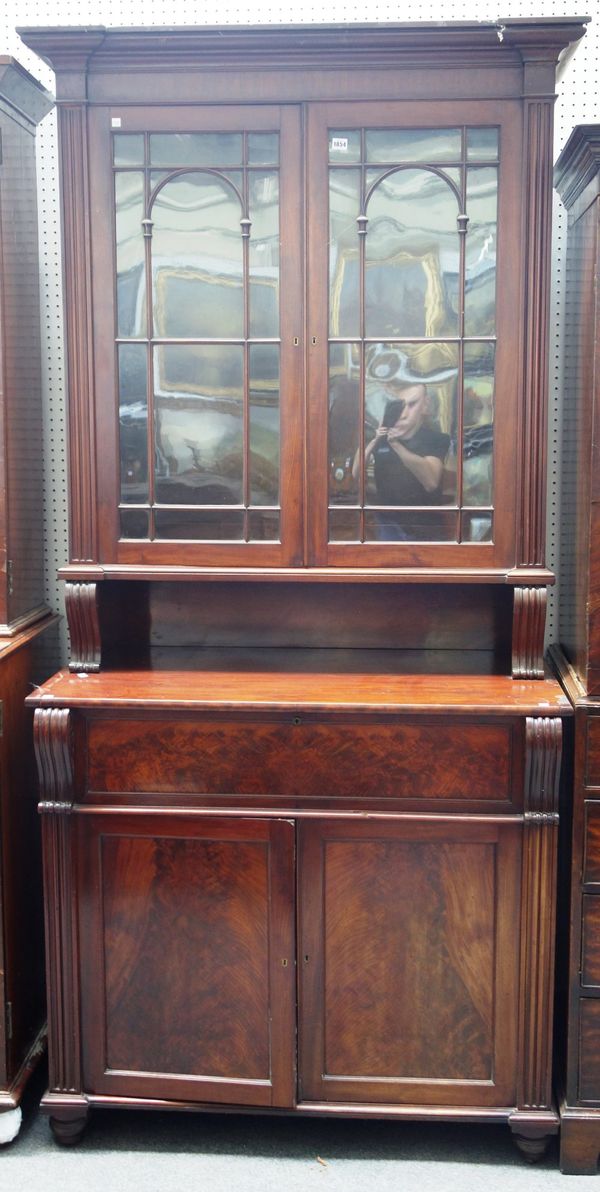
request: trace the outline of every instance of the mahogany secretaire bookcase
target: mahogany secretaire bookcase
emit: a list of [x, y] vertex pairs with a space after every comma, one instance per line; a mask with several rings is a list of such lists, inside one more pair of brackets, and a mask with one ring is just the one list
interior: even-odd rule
[[561, 1167], [566, 1173], [595, 1172], [600, 1151], [600, 860], [598, 826], [600, 822], [600, 599], [599, 441], [600, 397], [598, 338], [600, 323], [598, 287], [600, 278], [600, 129], [597, 125], [576, 127], [562, 152], [555, 170], [556, 185], [568, 213], [567, 288], [565, 335], [564, 408], [563, 432], [565, 464], [563, 483], [560, 648], [552, 651], [555, 666], [574, 709], [574, 762], [570, 916], [561, 966], [561, 1024], [566, 1037], [561, 1062]]
[[50, 1086], [43, 1103], [59, 1141], [76, 1141], [91, 1107], [119, 1105], [508, 1122], [524, 1151], [535, 1157], [559, 1124], [550, 1086], [556, 869], [561, 729], [572, 708], [556, 681], [544, 675], [545, 564], [546, 376], [553, 100], [557, 57], [585, 31], [581, 18], [497, 24], [24, 30], [23, 39], [56, 69], [60, 127], [70, 413], [71, 551], [65, 577], [73, 661], [32, 697], [41, 780], [47, 910]]
[[42, 674], [41, 650], [55, 621], [44, 603], [43, 579], [42, 456], [42, 415], [37, 204], [34, 137], [37, 125], [53, 106], [50, 95], [13, 59], [0, 56], [0, 1116], [0, 1136], [7, 1142], [18, 1130], [20, 1103], [27, 1078], [43, 1047], [45, 1022], [42, 897], [39, 834], [36, 810], [37, 786], [32, 740], [32, 713], [23, 706], [33, 682], [48, 675], [50, 667]]

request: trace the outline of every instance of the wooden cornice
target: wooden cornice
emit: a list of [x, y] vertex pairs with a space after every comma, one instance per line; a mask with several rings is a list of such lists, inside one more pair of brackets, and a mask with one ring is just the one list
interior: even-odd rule
[[587, 18], [558, 18], [541, 20], [470, 22], [269, 25], [251, 26], [196, 26], [137, 28], [19, 28], [23, 42], [59, 72], [87, 69], [91, 72], [148, 67], [166, 70], [187, 65], [202, 69], [208, 66], [257, 67], [301, 67], [320, 64], [339, 68], [390, 63], [405, 58], [413, 68], [427, 61], [440, 67], [463, 57], [466, 64], [510, 64], [535, 58], [557, 61], [563, 49], [583, 35]]
[[47, 115], [54, 105], [53, 96], [13, 58], [8, 56], [0, 56], [0, 102], [4, 103], [34, 127]]
[[500, 29], [503, 43], [516, 48], [524, 61], [552, 61], [556, 64], [560, 56], [568, 46], [577, 41], [583, 36], [590, 18], [585, 16], [537, 19], [500, 18], [497, 23]]
[[57, 72], [86, 72], [90, 59], [102, 44], [106, 36], [106, 31], [103, 27], [57, 28], [40, 28], [16, 29], [24, 43]]
[[595, 177], [600, 186], [600, 123], [590, 125], [579, 125], [572, 132], [557, 161], [554, 172], [554, 185], [565, 207], [570, 209], [579, 196]]

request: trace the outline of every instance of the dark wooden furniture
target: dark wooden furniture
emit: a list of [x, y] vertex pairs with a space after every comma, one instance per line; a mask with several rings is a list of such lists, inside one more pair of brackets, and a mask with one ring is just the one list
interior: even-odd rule
[[468, 25], [149, 30], [25, 30], [22, 35], [56, 70], [61, 133], [71, 417], [71, 562], [65, 571], [72, 663], [32, 697], [43, 798], [50, 1012], [50, 1088], [43, 1101], [59, 1141], [77, 1141], [91, 1106], [266, 1109], [288, 1112], [506, 1121], [531, 1158], [559, 1126], [550, 1084], [558, 783], [563, 720], [571, 710], [556, 681], [544, 676], [544, 523], [548, 258], [554, 73], [559, 52], [585, 30], [581, 20]]
[[563, 450], [565, 460], [561, 536], [560, 647], [552, 651], [556, 669], [575, 709], [572, 848], [565, 876], [570, 878], [570, 929], [565, 931], [563, 957], [562, 1020], [569, 1025], [561, 1063], [561, 1168], [568, 1173], [595, 1172], [600, 1151], [600, 1070], [597, 1023], [600, 1006], [598, 973], [597, 830], [599, 789], [598, 746], [600, 723], [600, 637], [597, 608], [600, 589], [600, 528], [598, 522], [598, 422], [600, 415], [600, 390], [598, 378], [598, 298], [600, 202], [600, 130], [597, 125], [576, 127], [562, 152], [555, 170], [556, 185], [568, 212], [567, 299], [566, 303]]
[[52, 620], [43, 599], [42, 436], [36, 186], [34, 134], [36, 126], [53, 104], [47, 92], [12, 58], [0, 57], [0, 561], [0, 1021], [0, 1134], [6, 1139], [18, 1129], [19, 1106], [26, 1080], [43, 1046], [45, 1020], [39, 830], [35, 808], [37, 784], [33, 754], [31, 714], [23, 705], [33, 683], [47, 676], [40, 654]]

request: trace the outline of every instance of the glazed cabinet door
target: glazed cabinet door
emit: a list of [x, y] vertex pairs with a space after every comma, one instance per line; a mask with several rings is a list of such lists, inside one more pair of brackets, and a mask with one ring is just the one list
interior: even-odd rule
[[266, 1106], [292, 1106], [295, 1092], [294, 827], [289, 821], [207, 818], [185, 814], [81, 815], [78, 828], [83, 1064], [85, 1091], [104, 1094]]
[[519, 928], [520, 826], [462, 820], [435, 822], [408, 820], [364, 823], [325, 820], [301, 825], [299, 830], [300, 1102], [333, 1102], [499, 1106], [513, 1104], [516, 1095]]
[[289, 565], [300, 561], [303, 430], [302, 369], [303, 308], [299, 116], [297, 107], [157, 107], [90, 110], [92, 236], [96, 407], [96, 438], [102, 454], [98, 472], [100, 560], [129, 564], [246, 565]]
[[521, 398], [518, 346], [521, 334], [519, 276], [521, 253], [521, 115], [518, 103], [422, 102], [310, 104], [308, 120], [308, 327], [311, 558], [319, 565], [504, 567], [515, 563], [516, 429]]

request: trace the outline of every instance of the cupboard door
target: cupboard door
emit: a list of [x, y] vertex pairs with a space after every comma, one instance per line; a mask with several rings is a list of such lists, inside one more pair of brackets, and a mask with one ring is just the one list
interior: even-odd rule
[[308, 119], [308, 219], [310, 526], [312, 561], [321, 565], [408, 566], [422, 565], [505, 566], [515, 562], [515, 429], [519, 399], [519, 295], [521, 118], [518, 104], [454, 102], [311, 104]]
[[301, 389], [303, 308], [299, 116], [297, 107], [124, 108], [116, 119], [107, 108], [92, 109], [90, 121], [97, 442], [103, 446], [99, 473], [101, 561], [165, 565], [185, 561], [187, 565], [287, 565], [300, 562], [303, 413]]
[[519, 929], [520, 825], [461, 821], [348, 823], [340, 820], [303, 823], [299, 830], [300, 1097], [302, 1101], [498, 1106], [514, 1104], [516, 1092]]
[[291, 1106], [295, 1098], [294, 826], [286, 821], [203, 818], [186, 815], [115, 815], [81, 815], [78, 826], [82, 1009], [85, 1090], [93, 1093], [266, 1106]]

